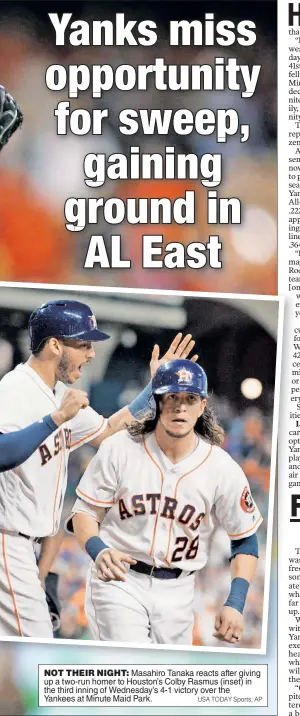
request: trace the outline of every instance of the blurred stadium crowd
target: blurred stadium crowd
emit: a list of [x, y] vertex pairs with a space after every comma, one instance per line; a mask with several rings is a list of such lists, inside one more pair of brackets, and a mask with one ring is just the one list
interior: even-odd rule
[[[146, 19], [155, 19], [158, 29], [158, 42], [152, 47], [56, 47], [53, 30], [43, 3], [30, 2], [0, 2], [0, 79], [20, 102], [25, 117], [22, 131], [18, 131], [1, 157], [0, 176], [0, 280], [42, 281], [56, 283], [117, 285], [211, 291], [275, 294], [277, 253], [276, 208], [276, 3], [233, 0], [228, 3], [215, 2], [213, 8], [218, 19], [253, 19], [257, 25], [257, 42], [251, 47], [169, 47], [168, 42], [168, 23], [170, 19], [200, 19], [213, 9], [209, 1], [177, 3], [163, 2], [148, 4], [76, 2], [72, 4], [74, 20], [111, 19], [118, 12], [124, 12], [127, 19]], [[257, 90], [252, 98], [241, 98], [240, 93], [227, 90], [219, 92], [130, 91], [112, 90], [93, 100], [88, 90], [71, 102], [71, 108], [108, 108], [109, 120], [102, 135], [57, 136], [54, 112], [58, 102], [69, 100], [66, 91], [52, 92], [45, 86], [45, 71], [50, 64], [111, 64], [114, 68], [120, 64], [150, 64], [155, 57], [163, 57], [167, 64], [207, 64], [226, 53], [244, 64], [261, 64], [261, 71]], [[198, 182], [179, 180], [106, 181], [100, 190], [88, 188], [84, 183], [83, 160], [87, 153], [129, 153], [130, 146], [139, 144], [141, 152], [164, 152], [166, 145], [175, 147], [176, 152], [193, 152], [199, 157], [208, 152], [223, 152], [223, 180], [219, 189], [219, 196], [239, 197], [242, 202], [242, 225], [208, 225], [206, 218], [206, 189]], [[167, 197], [174, 200], [188, 189], [196, 191], [197, 220], [195, 226], [175, 225], [154, 226], [124, 224], [112, 226], [100, 222], [77, 233], [65, 229], [64, 204], [68, 197]], [[235, 135], [219, 147], [213, 136], [203, 137], [195, 133], [183, 137], [170, 133], [168, 137], [138, 135], [126, 137], [118, 132], [118, 116], [121, 109], [128, 108], [200, 109], [235, 108], [242, 122], [250, 123], [251, 131], [249, 141], [241, 144]], [[221, 272], [210, 269], [193, 270], [141, 269], [141, 235], [163, 232], [165, 243], [176, 241], [186, 244], [195, 241], [207, 241], [209, 234], [219, 234], [223, 242], [224, 260]], [[103, 235], [109, 247], [110, 234], [118, 232], [123, 236], [123, 257], [133, 259], [130, 271], [82, 269], [91, 234]], [[68, 4], [57, 3], [58, 12], [69, 11]]]

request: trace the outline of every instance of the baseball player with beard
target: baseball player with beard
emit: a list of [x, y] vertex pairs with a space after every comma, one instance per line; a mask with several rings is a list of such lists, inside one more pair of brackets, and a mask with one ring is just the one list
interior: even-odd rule
[[[99, 331], [91, 309], [84, 303], [65, 299], [49, 302], [34, 311], [29, 320], [31, 355], [27, 363], [19, 365], [0, 380], [0, 637], [15, 636], [43, 638], [52, 636], [52, 628], [45, 595], [40, 579], [44, 579], [56, 552], [55, 537], [59, 526], [67, 480], [68, 454], [87, 442], [97, 448], [104, 439], [137, 418], [141, 419], [152, 412], [149, 403], [151, 388], [147, 387], [130, 405], [117, 412], [108, 421], [89, 407], [88, 393], [73, 388], [67, 389], [65, 384], [71, 386], [78, 379], [85, 364], [95, 357], [93, 342], [107, 340], [110, 336]], [[189, 354], [194, 345], [190, 335], [184, 338], [178, 333], [162, 361], [172, 356]], [[49, 544], [48, 555], [42, 554], [40, 575], [35, 559], [34, 542]], [[153, 374], [159, 365], [159, 348], [156, 344], [152, 355], [151, 368]]]
[[195, 571], [203, 568], [208, 558], [210, 539], [213, 528], [212, 511], [229, 536], [231, 541], [231, 565], [232, 583], [230, 593], [215, 619], [215, 636], [220, 640], [234, 644], [240, 640], [243, 632], [243, 610], [249, 585], [255, 573], [258, 551], [256, 532], [263, 519], [251, 496], [247, 479], [238, 464], [221, 448], [223, 433], [207, 405], [207, 380], [204, 370], [190, 360], [174, 359], [159, 367], [151, 383], [157, 407], [155, 418], [131, 426], [106, 440], [90, 463], [77, 488], [77, 499], [67, 526], [73, 529], [80, 545], [91, 557], [86, 590], [86, 614], [94, 639], [119, 642], [174, 644], [192, 644]]

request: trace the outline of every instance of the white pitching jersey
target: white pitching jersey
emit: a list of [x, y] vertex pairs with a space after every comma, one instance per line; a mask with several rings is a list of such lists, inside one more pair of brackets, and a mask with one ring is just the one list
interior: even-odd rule
[[[0, 529], [19, 532], [34, 537], [44, 537], [56, 532], [59, 525], [67, 479], [67, 466], [69, 453], [84, 443], [94, 439], [105, 429], [107, 421], [89, 407], [79, 411], [77, 415], [52, 433], [38, 449], [19, 467], [0, 474]], [[55, 387], [55, 393], [50, 389], [33, 369], [26, 364], [21, 364], [4, 376], [0, 383], [0, 432], [5, 433], [22, 429], [52, 413], [59, 407], [66, 388], [63, 383], [58, 382]]]
[[209, 548], [209, 540], [213, 527], [212, 510], [231, 539], [235, 540], [254, 534], [263, 519], [251, 496], [248, 482], [241, 468], [225, 451], [201, 438], [195, 451], [177, 464], [173, 464], [160, 449], [153, 433], [140, 440], [132, 439], [125, 430], [104, 441], [82, 477], [76, 491], [78, 498], [72, 512], [88, 512], [90, 508], [83, 503], [109, 508], [101, 524], [100, 532], [102, 540], [109, 546], [128, 553], [134, 558], [156, 566], [178, 567], [188, 571], [201, 569], [206, 564]]

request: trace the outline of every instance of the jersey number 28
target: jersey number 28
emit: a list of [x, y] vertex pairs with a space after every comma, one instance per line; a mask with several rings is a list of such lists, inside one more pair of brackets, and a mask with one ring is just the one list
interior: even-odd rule
[[[199, 535], [190, 541], [186, 536], [182, 537], [178, 537], [175, 542], [175, 545], [181, 545], [177, 546], [172, 555], [171, 562], [177, 562], [182, 560], [183, 558], [188, 559], [194, 559], [197, 554], [199, 543]], [[183, 554], [185, 551], [185, 555]]]

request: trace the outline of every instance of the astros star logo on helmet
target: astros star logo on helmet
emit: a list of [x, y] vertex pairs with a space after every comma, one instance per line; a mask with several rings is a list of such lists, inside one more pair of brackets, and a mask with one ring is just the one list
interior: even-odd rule
[[95, 317], [93, 314], [89, 316], [90, 321], [91, 325], [92, 330], [97, 328], [97, 322]]
[[191, 371], [189, 371], [184, 368], [179, 370], [175, 374], [179, 376], [178, 381], [178, 383], [186, 383], [191, 384], [193, 379], [193, 375]]

